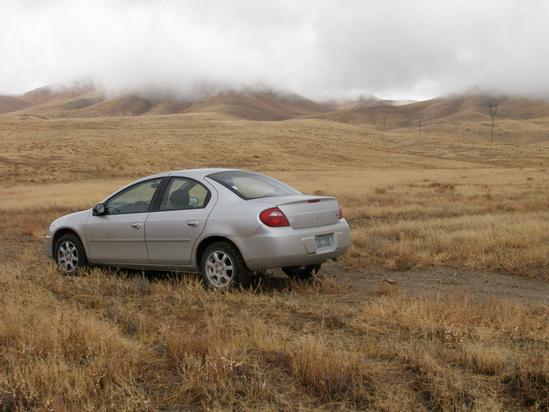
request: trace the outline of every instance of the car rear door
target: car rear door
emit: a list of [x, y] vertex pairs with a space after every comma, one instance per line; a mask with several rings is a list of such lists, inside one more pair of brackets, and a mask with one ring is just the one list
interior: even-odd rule
[[149, 258], [152, 264], [164, 266], [184, 266], [190, 264], [192, 260], [192, 252], [194, 244], [203, 231], [208, 217], [217, 199], [217, 192], [209, 188], [204, 184], [190, 178], [177, 176], [171, 178], [162, 195], [158, 208], [148, 216], [145, 227], [146, 240]]
[[149, 260], [145, 240], [145, 224], [153, 205], [156, 193], [161, 185], [162, 179], [157, 178], [138, 183], [122, 190], [105, 202], [107, 213], [103, 215], [89, 217], [86, 224], [86, 238], [90, 260], [95, 263], [120, 264], [147, 264]]

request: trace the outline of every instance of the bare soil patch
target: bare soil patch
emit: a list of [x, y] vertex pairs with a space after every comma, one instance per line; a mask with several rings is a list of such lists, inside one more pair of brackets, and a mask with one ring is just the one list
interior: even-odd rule
[[395, 271], [380, 267], [359, 271], [352, 268], [346, 268], [342, 263], [327, 263], [321, 272], [334, 277], [342, 285], [348, 288], [352, 297], [358, 299], [364, 294], [371, 295], [391, 293], [393, 289], [416, 296], [435, 293], [448, 294], [467, 294], [477, 299], [503, 298], [523, 303], [536, 303], [549, 304], [549, 282], [538, 279], [526, 279], [519, 276], [485, 271], [469, 271], [461, 269], [443, 268], [433, 268], [421, 270]]

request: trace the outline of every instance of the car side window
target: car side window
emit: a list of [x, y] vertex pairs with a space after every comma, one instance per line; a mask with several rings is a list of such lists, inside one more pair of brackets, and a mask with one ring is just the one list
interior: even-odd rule
[[165, 191], [159, 206], [159, 211], [179, 210], [203, 208], [207, 205], [210, 197], [210, 192], [201, 184], [191, 179], [176, 177], [171, 179], [170, 183]]
[[160, 184], [161, 180], [160, 178], [139, 183], [113, 196], [106, 204], [106, 209], [108, 214], [121, 214], [147, 212], [151, 204], [155, 192]]

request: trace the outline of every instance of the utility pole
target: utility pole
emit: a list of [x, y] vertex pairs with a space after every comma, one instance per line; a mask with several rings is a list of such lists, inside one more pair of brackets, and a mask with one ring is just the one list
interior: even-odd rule
[[493, 143], [494, 139], [494, 135], [495, 119], [496, 116], [498, 111], [498, 103], [489, 103], [489, 111], [491, 118], [491, 140]]

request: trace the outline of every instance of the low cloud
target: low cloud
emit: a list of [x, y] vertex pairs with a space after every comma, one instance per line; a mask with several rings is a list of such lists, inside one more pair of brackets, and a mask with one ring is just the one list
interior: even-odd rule
[[466, 90], [473, 87], [504, 93], [549, 96], [549, 45], [549, 3], [541, 0], [459, 1], [394, 0], [372, 1], [203, 1], [145, 1], [137, 0], [55, 1], [5, 0], [0, 3], [0, 92], [17, 93], [49, 83], [91, 79], [113, 92], [148, 90], [168, 90], [185, 95], [191, 94], [204, 85], [235, 88], [261, 85], [299, 93], [312, 98], [340, 97], [370, 94], [391, 98], [421, 98]]

